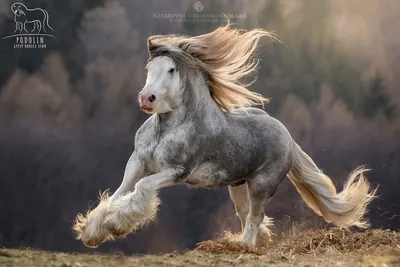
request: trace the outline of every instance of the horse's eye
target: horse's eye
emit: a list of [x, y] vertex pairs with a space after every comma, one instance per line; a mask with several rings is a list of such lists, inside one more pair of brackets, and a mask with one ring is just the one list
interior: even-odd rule
[[168, 72], [172, 74], [173, 72], [174, 74], [175, 69], [176, 68], [171, 68]]

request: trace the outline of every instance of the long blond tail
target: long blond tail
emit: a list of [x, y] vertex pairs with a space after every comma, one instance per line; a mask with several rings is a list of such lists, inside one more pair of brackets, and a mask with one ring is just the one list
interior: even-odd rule
[[294, 143], [293, 160], [293, 166], [287, 175], [308, 206], [315, 212], [326, 220], [340, 227], [347, 228], [351, 226], [356, 226], [362, 228], [366, 228], [370, 225], [364, 217], [367, 211], [366, 207], [372, 199], [376, 197], [376, 189], [370, 191], [370, 185], [364, 175], [367, 170], [362, 167], [355, 170], [350, 174], [341, 192], [337, 193], [335, 187], [330, 178], [323, 173], [316, 165], [312, 159], [302, 150], [298, 144]]

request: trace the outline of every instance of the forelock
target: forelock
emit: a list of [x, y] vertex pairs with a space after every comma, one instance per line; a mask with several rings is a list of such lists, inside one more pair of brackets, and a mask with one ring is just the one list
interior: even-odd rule
[[179, 68], [201, 68], [201, 61], [195, 58], [191, 55], [178, 47], [170, 45], [163, 45], [165, 46], [160, 46], [155, 49], [151, 50], [151, 52], [149, 52], [149, 57], [148, 61], [150, 62], [151, 61], [155, 58], [161, 56], [167, 56], [171, 58]]

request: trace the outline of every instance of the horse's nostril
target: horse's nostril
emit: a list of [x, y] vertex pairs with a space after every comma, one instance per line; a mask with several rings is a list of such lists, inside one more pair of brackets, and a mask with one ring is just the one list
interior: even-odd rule
[[153, 95], [151, 95], [148, 97], [148, 101], [152, 103], [153, 102], [154, 102], [156, 98], [155, 95], [151, 94]]

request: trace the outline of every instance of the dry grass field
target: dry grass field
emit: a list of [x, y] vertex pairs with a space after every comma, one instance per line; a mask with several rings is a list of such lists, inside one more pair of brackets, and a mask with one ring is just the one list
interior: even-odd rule
[[400, 266], [400, 233], [387, 230], [370, 230], [363, 232], [353, 232], [337, 229], [312, 230], [293, 232], [285, 236], [274, 236], [273, 240], [257, 248], [244, 245], [236, 240], [235, 234], [227, 233], [222, 238], [203, 242], [193, 251], [160, 255], [129, 255], [117, 254], [113, 255], [93, 254], [77, 254], [55, 253], [25, 249], [18, 250], [10, 249], [0, 249], [0, 266], [25, 266], [40, 267], [51, 266], [64, 267], [127, 266], [268, 266], [277, 267], [300, 266], [308, 267], [317, 266], [329, 267], [346, 266], [381, 267]]

